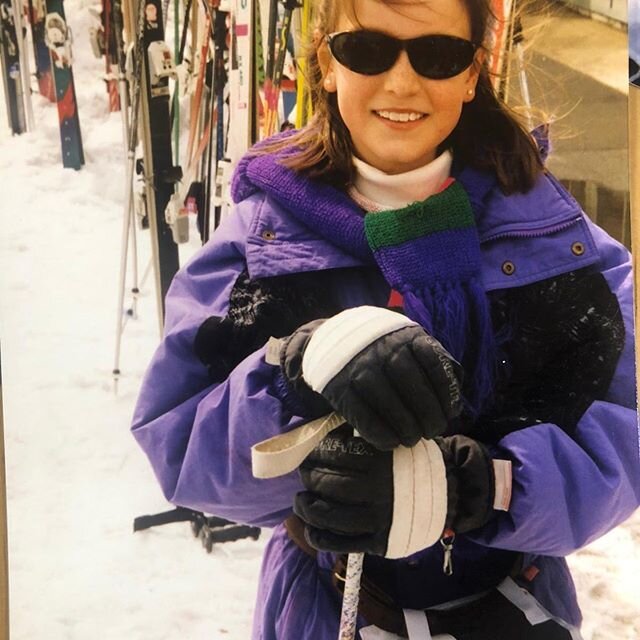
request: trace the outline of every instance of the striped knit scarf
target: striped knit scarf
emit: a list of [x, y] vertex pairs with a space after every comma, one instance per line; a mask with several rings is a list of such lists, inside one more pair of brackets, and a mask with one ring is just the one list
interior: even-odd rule
[[471, 206], [466, 191], [459, 183], [451, 178], [439, 193], [401, 209], [366, 214], [364, 222], [366, 237], [375, 259], [389, 285], [401, 295], [405, 313], [441, 342], [446, 349], [461, 363], [468, 376], [465, 386], [468, 410], [476, 416], [492, 391], [494, 376], [494, 342], [489, 307], [481, 278], [481, 261], [479, 239]]

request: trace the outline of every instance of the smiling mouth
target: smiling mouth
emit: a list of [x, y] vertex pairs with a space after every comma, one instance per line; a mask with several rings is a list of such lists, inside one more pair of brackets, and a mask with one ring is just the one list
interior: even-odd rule
[[414, 122], [426, 118], [427, 114], [416, 112], [396, 112], [384, 110], [379, 111], [373, 111], [376, 115], [386, 120], [393, 122], [397, 122], [401, 123], [406, 122]]

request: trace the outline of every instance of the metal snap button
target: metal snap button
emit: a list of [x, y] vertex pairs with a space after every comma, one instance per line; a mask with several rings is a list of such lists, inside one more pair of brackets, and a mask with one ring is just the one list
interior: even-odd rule
[[509, 261], [505, 261], [502, 266], [502, 270], [504, 274], [510, 276], [514, 274], [516, 270], [516, 268], [513, 262]]
[[583, 243], [579, 242], [574, 242], [571, 247], [571, 249], [572, 253], [576, 256], [580, 256], [584, 254], [585, 252], [585, 247]]
[[276, 235], [274, 231], [270, 230], [264, 230], [262, 233], [262, 238], [267, 241], [273, 241], [276, 237]]

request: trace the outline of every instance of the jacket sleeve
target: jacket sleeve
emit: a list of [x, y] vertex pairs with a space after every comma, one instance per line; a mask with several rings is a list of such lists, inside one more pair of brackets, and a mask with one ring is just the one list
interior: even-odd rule
[[628, 518], [638, 506], [640, 497], [640, 472], [634, 364], [633, 315], [633, 280], [628, 253], [620, 245], [614, 244], [594, 225], [592, 232], [602, 251], [601, 271], [611, 291], [617, 298], [624, 325], [624, 342], [609, 386], [603, 397], [590, 403], [578, 419], [574, 430], [569, 431], [547, 421], [509, 433], [498, 442], [496, 457], [511, 459], [513, 466], [513, 481], [511, 505], [507, 513], [500, 512], [491, 522], [469, 535], [477, 542], [490, 546], [542, 555], [563, 556], [571, 553], [602, 535]]
[[297, 426], [301, 421], [283, 407], [278, 390], [279, 368], [266, 364], [264, 346], [244, 357], [222, 382], [212, 383], [206, 365], [195, 355], [194, 344], [199, 328], [211, 316], [224, 317], [228, 312], [230, 294], [239, 276], [246, 269], [244, 244], [255, 201], [251, 198], [238, 205], [234, 214], [226, 219], [209, 242], [175, 277], [166, 299], [166, 321], [163, 339], [146, 372], [134, 414], [132, 429], [134, 436], [148, 457], [165, 496], [172, 503], [241, 522], [270, 527], [280, 522], [290, 513], [294, 494], [302, 488], [296, 472], [273, 480], [257, 480], [252, 477], [250, 448], [253, 444]]

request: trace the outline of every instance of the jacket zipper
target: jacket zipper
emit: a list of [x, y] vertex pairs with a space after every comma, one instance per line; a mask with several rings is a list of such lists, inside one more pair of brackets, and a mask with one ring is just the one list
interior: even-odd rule
[[448, 576], [453, 575], [453, 568], [452, 553], [456, 533], [451, 529], [445, 529], [440, 540], [440, 544], [442, 545], [444, 554], [443, 569], [443, 573]]
[[555, 224], [535, 229], [521, 230], [511, 230], [497, 233], [481, 239], [480, 244], [507, 237], [531, 238], [538, 237], [557, 232], [570, 227], [578, 223], [581, 219], [581, 217], [575, 217], [573, 219]]

